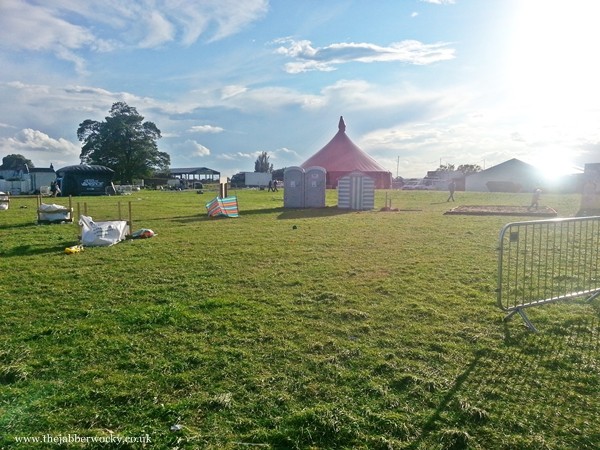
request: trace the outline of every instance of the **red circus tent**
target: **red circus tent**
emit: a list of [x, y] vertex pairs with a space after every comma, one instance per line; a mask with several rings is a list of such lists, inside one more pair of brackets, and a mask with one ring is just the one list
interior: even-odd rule
[[391, 188], [392, 178], [391, 172], [385, 169], [371, 157], [363, 151], [350, 140], [345, 132], [346, 126], [342, 117], [340, 117], [338, 128], [339, 129], [335, 136], [320, 150], [303, 163], [301, 167], [305, 169], [315, 166], [319, 166], [326, 169], [326, 181], [327, 187], [336, 188], [340, 178], [352, 172], [359, 171], [367, 175], [375, 180], [375, 188], [380, 189], [387, 189]]

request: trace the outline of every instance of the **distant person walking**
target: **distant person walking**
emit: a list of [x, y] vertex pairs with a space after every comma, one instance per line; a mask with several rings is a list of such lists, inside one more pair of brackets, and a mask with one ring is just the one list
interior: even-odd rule
[[278, 183], [277, 180], [273, 180], [273, 185], [272, 183], [273, 188], [273, 192], [277, 192], [278, 190], [277, 185], [278, 187]]
[[528, 206], [528, 211], [531, 211], [532, 209], [537, 210], [539, 206], [539, 202], [542, 190], [538, 188], [536, 188], [533, 194], [531, 203], [529, 207]]
[[448, 202], [452, 201], [453, 202], [455, 201], [454, 197], [454, 193], [456, 189], [456, 182], [453, 180], [452, 179], [448, 186], [449, 194], [447, 201]]
[[51, 182], [50, 189], [52, 197], [56, 197], [60, 195], [61, 191], [59, 186], [57, 182], [56, 181], [52, 181], [54, 182]]

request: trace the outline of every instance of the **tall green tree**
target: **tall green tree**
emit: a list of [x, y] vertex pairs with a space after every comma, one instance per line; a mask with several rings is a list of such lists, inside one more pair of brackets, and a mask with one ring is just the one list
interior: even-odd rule
[[16, 171], [21, 170], [25, 170], [25, 165], [29, 168], [34, 168], [32, 161], [19, 154], [11, 154], [2, 158], [2, 163], [0, 166], [0, 170], [14, 170]]
[[144, 117], [139, 114], [136, 109], [123, 102], [118, 102], [113, 104], [105, 121], [101, 122], [88, 119], [79, 124], [77, 132], [78, 139], [83, 143], [80, 158], [82, 163], [102, 165], [115, 170], [115, 178], [122, 183], [132, 183], [134, 179], [147, 177], [155, 171], [166, 171], [170, 163], [170, 157], [167, 153], [159, 151], [156, 141], [161, 138], [161, 132], [153, 122], [144, 121]]
[[262, 152], [259, 156], [255, 162], [255, 172], [260, 172], [269, 173], [273, 171], [273, 164], [269, 164], [269, 157], [267, 153], [268, 152]]

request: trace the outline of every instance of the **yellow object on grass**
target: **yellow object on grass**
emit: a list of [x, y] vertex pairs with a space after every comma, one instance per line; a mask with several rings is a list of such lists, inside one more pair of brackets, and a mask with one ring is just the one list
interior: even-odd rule
[[74, 246], [68, 247], [64, 249], [65, 254], [71, 254], [78, 253], [82, 251], [83, 251], [83, 245], [76, 245]]

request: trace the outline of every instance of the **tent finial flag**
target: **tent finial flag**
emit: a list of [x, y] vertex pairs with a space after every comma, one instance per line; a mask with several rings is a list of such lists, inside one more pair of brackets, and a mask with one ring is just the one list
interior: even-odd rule
[[340, 131], [344, 132], [346, 130], [346, 126], [344, 121], [343, 116], [340, 116], [339, 124], [338, 127]]

